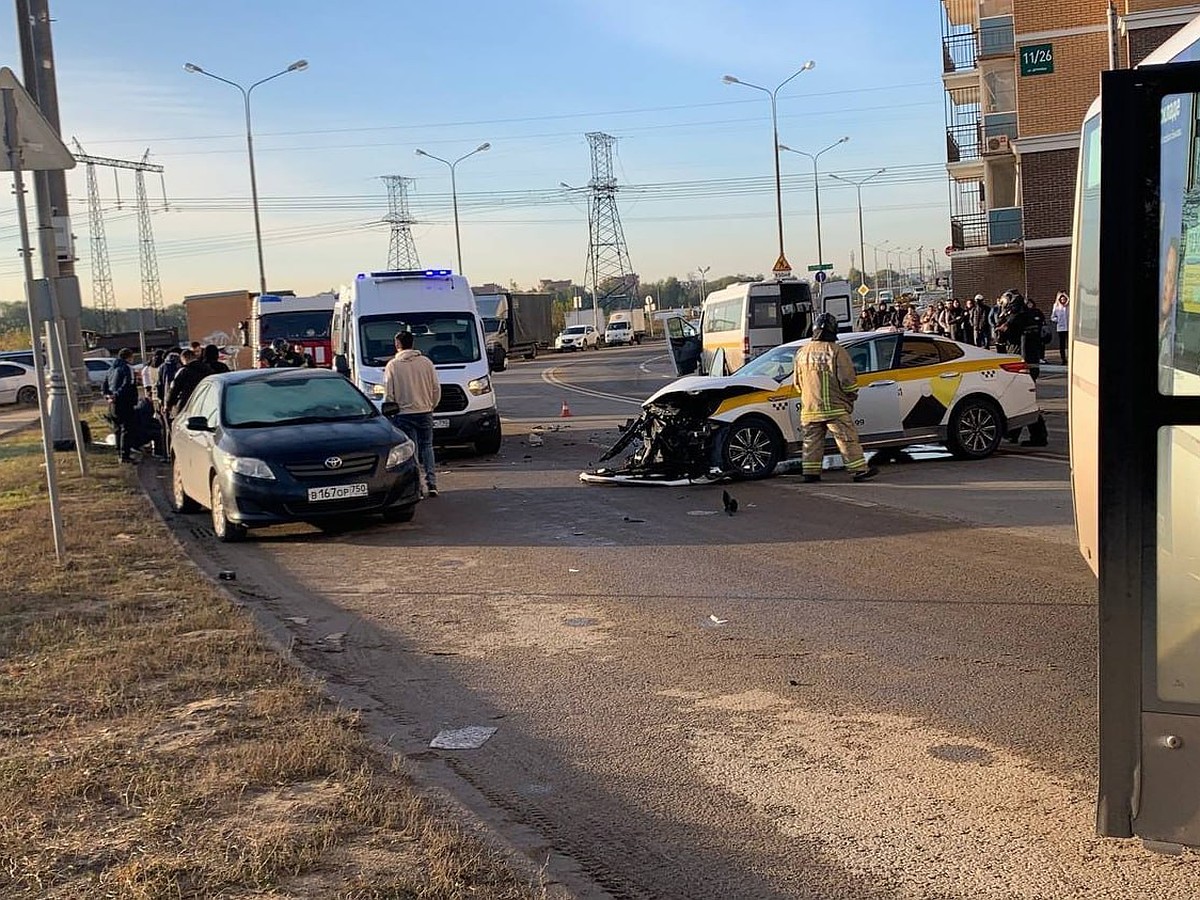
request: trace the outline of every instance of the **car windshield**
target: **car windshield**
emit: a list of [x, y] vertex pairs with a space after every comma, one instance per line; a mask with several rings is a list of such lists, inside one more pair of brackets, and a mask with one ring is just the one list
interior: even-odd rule
[[585, 328], [582, 326], [574, 326], [566, 329], [563, 333], [567, 335], [579, 335], [585, 333]]
[[306, 378], [289, 377], [256, 379], [231, 383], [224, 390], [222, 422], [229, 428], [243, 428], [365, 419], [378, 415], [375, 407], [344, 378], [326, 376]]
[[327, 311], [301, 311], [272, 313], [262, 315], [259, 320], [260, 340], [268, 343], [277, 338], [296, 340], [329, 338], [332, 319], [332, 310]]
[[629, 323], [623, 321], [619, 322], [610, 323], [608, 327], [611, 330], [625, 330], [629, 328]]
[[737, 371], [737, 376], [748, 375], [769, 377], [781, 383], [793, 376], [795, 356], [797, 348], [793, 346], [784, 345], [775, 348], [755, 358]]
[[361, 334], [363, 363], [369, 366], [382, 366], [395, 355], [395, 335], [402, 331], [411, 331], [414, 336], [414, 349], [419, 350], [436, 365], [464, 364], [480, 360], [481, 356], [477, 334], [477, 321], [473, 314], [462, 312], [415, 312], [366, 317], [361, 321]]

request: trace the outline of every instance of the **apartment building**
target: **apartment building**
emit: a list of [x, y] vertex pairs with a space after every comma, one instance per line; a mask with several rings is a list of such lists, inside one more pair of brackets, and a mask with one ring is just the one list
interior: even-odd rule
[[1200, 3], [1164, 0], [942, 0], [943, 77], [946, 94], [947, 167], [950, 180], [951, 243], [949, 247], [954, 293], [961, 297], [982, 293], [989, 298], [1016, 287], [1048, 311], [1056, 292], [1068, 286], [1075, 175], [1082, 118], [1099, 91], [1099, 73], [1108, 68], [1136, 65], [1200, 12]]

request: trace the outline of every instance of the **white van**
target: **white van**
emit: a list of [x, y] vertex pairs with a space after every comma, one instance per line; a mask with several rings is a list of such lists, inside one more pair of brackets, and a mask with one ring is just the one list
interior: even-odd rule
[[472, 292], [466, 279], [447, 270], [423, 270], [360, 273], [352, 283], [341, 288], [333, 314], [332, 337], [335, 369], [349, 378], [379, 405], [384, 398], [383, 369], [395, 353], [395, 334], [406, 330], [414, 333], [414, 346], [434, 363], [443, 394], [433, 419], [435, 445], [473, 444], [479, 454], [497, 453], [501, 444], [501, 426], [487, 358], [484, 333]]

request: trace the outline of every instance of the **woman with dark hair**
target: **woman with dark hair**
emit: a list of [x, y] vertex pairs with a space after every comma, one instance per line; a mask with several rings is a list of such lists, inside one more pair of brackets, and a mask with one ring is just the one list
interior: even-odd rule
[[213, 374], [225, 373], [230, 371], [229, 367], [224, 363], [220, 361], [220, 350], [216, 345], [210, 344], [204, 347], [202, 358]]

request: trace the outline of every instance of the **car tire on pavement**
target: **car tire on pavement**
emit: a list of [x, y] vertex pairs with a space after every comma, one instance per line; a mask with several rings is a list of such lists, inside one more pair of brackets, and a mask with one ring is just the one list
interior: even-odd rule
[[26, 385], [18, 391], [16, 399], [18, 404], [28, 406], [36, 405], [38, 401], [37, 389], [32, 385]]
[[220, 483], [220, 479], [214, 476], [211, 480], [211, 498], [210, 507], [214, 533], [218, 540], [227, 543], [233, 543], [243, 541], [247, 534], [247, 528], [229, 520], [225, 512], [225, 500]]
[[761, 416], [749, 415], [738, 420], [726, 429], [721, 441], [721, 461], [723, 470], [742, 480], [756, 480], [770, 477], [782, 457], [782, 441], [774, 424]]
[[502, 432], [498, 426], [495, 430], [484, 435], [477, 439], [474, 443], [475, 450], [477, 455], [493, 455], [499, 452], [502, 444]]
[[407, 506], [386, 508], [382, 513], [382, 517], [385, 522], [394, 523], [406, 523], [412, 521], [415, 514], [416, 504], [412, 504]]
[[983, 459], [990, 455], [998, 448], [1006, 430], [1003, 414], [995, 402], [988, 397], [972, 396], [964, 399], [953, 410], [948, 423], [946, 444], [952, 455], [960, 459]]
[[172, 457], [171, 475], [172, 487], [170, 499], [171, 508], [177, 513], [185, 514], [199, 512], [200, 506], [196, 501], [187, 495], [182, 482], [182, 475], [178, 461]]

